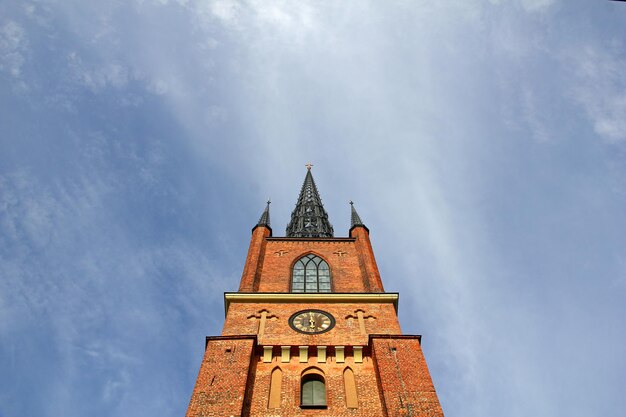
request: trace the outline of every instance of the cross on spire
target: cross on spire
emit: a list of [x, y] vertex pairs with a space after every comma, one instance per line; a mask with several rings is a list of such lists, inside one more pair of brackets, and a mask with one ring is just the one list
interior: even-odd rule
[[360, 217], [356, 211], [353, 201], [348, 202], [351, 206], [351, 229], [355, 227], [356, 226], [361, 226], [365, 227]]
[[270, 226], [270, 218], [269, 207], [271, 203], [271, 199], [268, 199], [267, 204], [257, 224], [257, 226], [265, 226], [269, 228]]

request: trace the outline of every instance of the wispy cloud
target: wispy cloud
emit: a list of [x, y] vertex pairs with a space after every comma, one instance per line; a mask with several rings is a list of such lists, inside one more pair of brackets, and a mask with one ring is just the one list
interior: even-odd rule
[[[134, 2], [30, 2], [14, 7], [0, 23], [0, 90], [2, 101], [0, 146], [0, 374], [18, 378], [0, 378], [0, 410], [7, 416], [174, 416], [184, 412], [202, 353], [204, 335], [220, 333], [223, 291], [236, 289], [252, 225], [270, 195], [275, 236], [282, 234], [309, 160], [338, 236], [347, 234], [351, 198], [368, 226], [387, 290], [401, 292], [401, 325], [406, 332], [424, 334], [424, 348], [447, 416], [616, 416], [623, 408], [623, 336], [614, 330], [623, 316], [624, 178], [624, 56], [619, 42], [624, 26], [603, 7], [547, 0], [412, 2], [380, 5], [372, 2], [196, 1], [139, 0]], [[16, 79], [30, 87], [16, 91]], [[589, 140], [590, 131], [604, 140]]]
[[556, 0], [521, 0], [521, 3], [526, 10], [532, 12], [543, 12], [550, 8], [554, 4], [556, 3]]
[[94, 92], [98, 92], [107, 87], [121, 88], [125, 87], [132, 78], [131, 71], [123, 65], [119, 63], [106, 62], [96, 67], [88, 68], [81, 57], [75, 52], [71, 52], [68, 56], [68, 68], [70, 75], [76, 82]]
[[611, 44], [602, 43], [598, 45], [588, 44], [569, 51], [567, 59], [572, 66], [574, 72], [571, 85], [574, 97], [580, 104], [593, 124], [594, 129], [597, 134], [609, 142], [615, 143], [626, 141], [626, 81], [623, 75], [626, 71], [626, 58], [623, 53], [624, 48], [622, 42], [616, 41]]
[[26, 59], [25, 55], [27, 52], [28, 42], [26, 34], [22, 26], [16, 22], [11, 20], [0, 21], [0, 70], [6, 72], [16, 78], [20, 77], [22, 67]]

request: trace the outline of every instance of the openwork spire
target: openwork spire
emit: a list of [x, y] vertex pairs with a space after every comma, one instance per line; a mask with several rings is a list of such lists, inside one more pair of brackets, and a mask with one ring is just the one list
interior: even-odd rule
[[265, 226], [270, 227], [270, 219], [269, 206], [271, 203], [270, 199], [269, 201], [268, 199], [266, 207], [261, 216], [257, 224], [257, 226]]
[[333, 228], [328, 219], [328, 215], [324, 208], [318, 191], [311, 173], [311, 164], [307, 164], [307, 172], [296, 206], [291, 215], [291, 220], [287, 227], [286, 232], [287, 237], [312, 237], [317, 238], [322, 237], [333, 237]]
[[351, 227], [360, 226], [364, 226], [364, 225], [354, 206], [354, 202], [350, 201], [351, 209]]

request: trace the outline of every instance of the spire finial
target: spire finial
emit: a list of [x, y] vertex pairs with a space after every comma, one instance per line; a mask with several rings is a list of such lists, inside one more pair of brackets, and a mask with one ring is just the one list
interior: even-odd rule
[[353, 201], [352, 200], [348, 203], [351, 205], [351, 228], [355, 227], [356, 226], [361, 226], [365, 227], [360, 217], [356, 211]]
[[310, 163], [305, 164], [305, 166], [309, 172], [314, 165], [309, 162]]
[[286, 232], [287, 237], [314, 238], [324, 238], [333, 237], [333, 228], [328, 219], [328, 215], [325, 210], [311, 172], [312, 164], [306, 163], [307, 171], [295, 208], [292, 213], [290, 222], [287, 227]]
[[269, 207], [271, 203], [271, 199], [268, 199], [266, 206], [257, 224], [257, 226], [265, 226], [270, 227], [270, 218]]

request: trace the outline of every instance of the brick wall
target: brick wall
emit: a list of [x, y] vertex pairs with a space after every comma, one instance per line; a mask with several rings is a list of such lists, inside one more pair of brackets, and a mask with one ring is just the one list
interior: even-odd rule
[[331, 270], [333, 292], [383, 292], [382, 284], [366, 230], [360, 227], [353, 229], [351, 238], [308, 239], [280, 238], [269, 237], [270, 231], [265, 227], [256, 227], [253, 232], [239, 290], [241, 292], [290, 292], [290, 287], [292, 266], [301, 257], [311, 252], [326, 260]]
[[[401, 417], [444, 417], [421, 349], [418, 336], [386, 335], [371, 335], [369, 345], [364, 346], [361, 356], [358, 360], [351, 346], [344, 346], [344, 355], [341, 359], [336, 352], [337, 346], [327, 345], [325, 357], [318, 357], [316, 345], [304, 349], [307, 353], [305, 360], [299, 355], [301, 346], [290, 346], [287, 358], [282, 354], [282, 346], [272, 346], [269, 358], [264, 354], [264, 346], [254, 344], [254, 338], [213, 338], [208, 341], [207, 349], [188, 412], [187, 417], [227, 416], [282, 417], [318, 416]], [[300, 406], [301, 373], [313, 367], [323, 374], [326, 386], [326, 407], [322, 409], [307, 409]], [[357, 390], [357, 408], [347, 408], [344, 380], [344, 370], [348, 367], [353, 371]], [[272, 371], [278, 367], [282, 373], [279, 408], [269, 408], [269, 399]]]
[[207, 344], [204, 356], [186, 416], [191, 417], [210, 417], [249, 416], [250, 393], [245, 390], [250, 386], [248, 379], [254, 379], [254, 366], [257, 362], [252, 360], [254, 356], [255, 337], [217, 337], [207, 338]]
[[260, 269], [263, 263], [264, 256], [266, 252], [265, 247], [267, 242], [266, 238], [271, 235], [271, 229], [263, 226], [253, 228], [249, 249], [243, 271], [239, 291], [251, 292], [256, 291], [255, 286], [258, 282], [258, 278], [260, 277]]
[[[369, 303], [365, 304], [335, 303], [232, 303], [229, 308], [223, 330], [222, 335], [256, 335], [259, 329], [261, 310], [267, 310], [264, 335], [259, 335], [259, 344], [323, 345], [325, 344], [368, 345], [368, 333], [379, 333], [400, 334], [401, 332], [393, 303]], [[307, 309], [318, 309], [330, 313], [336, 320], [335, 328], [325, 333], [314, 335], [303, 334], [295, 331], [289, 326], [289, 319], [294, 313]], [[363, 310], [366, 334], [361, 333], [357, 316], [356, 310]]]
[[[444, 417], [420, 346], [419, 337], [402, 335], [393, 301], [380, 296], [369, 296], [353, 302], [355, 295], [345, 298], [302, 301], [287, 297], [284, 301], [261, 300], [267, 294], [231, 298], [221, 336], [208, 338], [205, 354], [186, 417], [230, 416], [279, 417], [313, 416], [396, 417]], [[270, 228], [260, 226], [253, 229], [250, 246], [239, 289], [240, 293], [290, 293], [291, 269], [299, 258], [311, 252], [326, 260], [331, 270], [333, 293], [384, 293], [382, 282], [370, 243], [368, 229], [360, 226], [351, 229], [349, 238], [310, 239], [272, 238]], [[313, 366], [324, 375], [327, 395], [327, 407], [322, 409], [308, 409], [300, 407], [300, 388], [302, 372]], [[335, 318], [335, 326], [330, 331], [313, 335], [300, 333], [290, 327], [289, 319], [296, 312], [311, 309], [323, 310]], [[346, 366], [353, 370], [358, 403], [357, 408], [347, 408], [344, 377]], [[271, 373], [278, 366], [281, 372], [280, 408], [269, 408]]]
[[372, 354], [374, 359], [380, 387], [387, 412], [389, 416], [426, 417], [443, 417], [443, 413], [425, 360], [421, 348], [418, 336], [373, 336], [371, 338]]
[[[264, 363], [259, 356], [252, 395], [251, 410], [250, 416], [261, 417], [329, 416], [380, 417], [385, 415], [382, 409], [373, 363], [370, 357], [364, 357], [362, 363], [355, 363], [349, 351], [344, 363], [337, 363], [331, 348], [326, 363], [318, 363], [316, 356], [310, 356], [307, 363], [300, 363], [297, 356], [292, 356], [290, 363], [282, 363], [279, 355], [274, 356], [271, 363]], [[327, 408], [311, 410], [300, 408], [300, 383], [302, 371], [312, 366], [322, 371], [326, 380], [327, 400]], [[282, 371], [281, 409], [268, 409], [270, 378], [272, 370], [278, 366]], [[343, 373], [346, 367], [350, 367], [354, 372], [358, 395], [358, 406], [355, 410], [346, 407]], [[309, 351], [314, 352], [314, 348]]]

